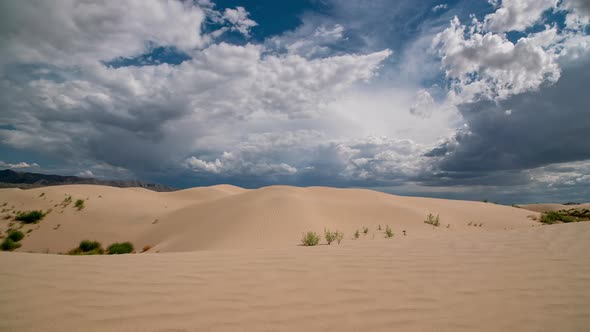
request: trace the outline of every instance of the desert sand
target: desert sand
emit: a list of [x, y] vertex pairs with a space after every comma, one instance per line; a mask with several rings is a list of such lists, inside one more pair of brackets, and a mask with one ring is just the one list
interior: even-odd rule
[[575, 209], [590, 209], [590, 203], [577, 204], [569, 205], [550, 203], [540, 203], [542, 204], [537, 204], [519, 205], [519, 207], [529, 210], [537, 212], [544, 212], [555, 211]]
[[[31, 229], [16, 252], [0, 252], [0, 331], [301, 331], [587, 331], [590, 321], [590, 223], [543, 225], [531, 218], [540, 214], [529, 210], [487, 203], [397, 196], [367, 190], [314, 187], [306, 188], [275, 186], [252, 190], [225, 185], [162, 193], [134, 188], [117, 188], [87, 185], [69, 185], [26, 190], [0, 189], [0, 205], [9, 210], [0, 214], [0, 228], [4, 231], [12, 220], [1, 218], [16, 210], [53, 209], [40, 223], [22, 227], [25, 232]], [[84, 239], [97, 240], [107, 247], [111, 242], [130, 241], [138, 248], [152, 246], [146, 253], [111, 256], [75, 256], [44, 254], [67, 252]], [[302, 231], [323, 232], [324, 228], [345, 232], [341, 245], [299, 246]], [[85, 199], [84, 209], [59, 205], [70, 194], [73, 200]], [[423, 222], [427, 213], [440, 214], [441, 227], [434, 227]], [[388, 240], [378, 226], [390, 225], [396, 235]], [[369, 227], [369, 233], [353, 240], [354, 230]]]

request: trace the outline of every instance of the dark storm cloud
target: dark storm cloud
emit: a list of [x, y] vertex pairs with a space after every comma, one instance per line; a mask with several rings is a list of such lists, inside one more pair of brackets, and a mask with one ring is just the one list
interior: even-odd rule
[[590, 94], [582, 92], [583, 88], [590, 82], [590, 58], [586, 57], [564, 67], [561, 79], [554, 85], [543, 87], [539, 91], [520, 94], [499, 102], [483, 101], [462, 105], [458, 108], [469, 126], [469, 131], [463, 130], [457, 133], [453, 140], [443, 143], [425, 155], [431, 157], [441, 157], [436, 166], [443, 175], [438, 183], [447, 183], [446, 179], [462, 179], [466, 173], [471, 179], [478, 178], [484, 183], [489, 182], [490, 173], [503, 174], [510, 178], [514, 175], [504, 171], [519, 171], [556, 163], [590, 160]]

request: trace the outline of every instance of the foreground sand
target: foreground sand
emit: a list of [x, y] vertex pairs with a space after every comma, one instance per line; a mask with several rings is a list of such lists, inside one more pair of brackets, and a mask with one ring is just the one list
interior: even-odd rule
[[[0, 252], [0, 331], [393, 331], [588, 331], [590, 319], [590, 222], [544, 225], [532, 220], [540, 214], [528, 210], [486, 203], [394, 196], [367, 190], [274, 186], [251, 191], [231, 186], [196, 188], [169, 193], [84, 185], [73, 185], [26, 190], [0, 189], [0, 203], [5, 211], [0, 213], [0, 230], [6, 231], [16, 210], [53, 209], [39, 224], [22, 226], [27, 234], [18, 252]], [[99, 240], [104, 246], [116, 241], [132, 241], [136, 247], [153, 246], [147, 253], [115, 256], [75, 256], [42, 254], [66, 252], [84, 239]], [[342, 231], [347, 235], [341, 245], [298, 246], [301, 232], [311, 230], [321, 233], [325, 227]], [[69, 196], [85, 199], [85, 208], [80, 210], [59, 203]], [[427, 213], [440, 214], [442, 227], [427, 226], [423, 221]], [[391, 225], [396, 235], [388, 240], [377, 227]], [[352, 234], [367, 225], [369, 233], [353, 241]]]
[[297, 247], [269, 250], [234, 250], [181, 253], [83, 257], [18, 253], [0, 253], [0, 331], [373, 331], [588, 331], [590, 321], [590, 223], [574, 223], [503, 231], [447, 233], [431, 237], [397, 236], [390, 240], [379, 237], [348, 241], [339, 246]]

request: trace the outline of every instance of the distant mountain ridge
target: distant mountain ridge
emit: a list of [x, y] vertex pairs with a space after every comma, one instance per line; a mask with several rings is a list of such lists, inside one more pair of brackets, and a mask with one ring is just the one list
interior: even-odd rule
[[58, 185], [77, 184], [87, 184], [102, 185], [125, 188], [126, 187], [139, 187], [160, 192], [173, 191], [178, 189], [158, 184], [145, 182], [137, 180], [101, 180], [93, 178], [88, 178], [73, 176], [64, 176], [58, 175], [23, 172], [18, 172], [8, 169], [4, 170], [0, 170], [0, 188], [19, 188], [24, 189]]

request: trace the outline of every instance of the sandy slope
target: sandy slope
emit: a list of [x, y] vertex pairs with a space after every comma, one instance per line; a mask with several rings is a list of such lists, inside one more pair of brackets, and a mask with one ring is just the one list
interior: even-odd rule
[[[409, 235], [425, 237], [438, 236], [443, 233], [464, 231], [479, 232], [530, 227], [539, 224], [527, 217], [533, 213], [527, 210], [486, 203], [397, 196], [366, 190], [317, 187], [303, 188], [283, 186], [274, 186], [253, 190], [249, 190], [227, 185], [189, 189], [170, 193], [160, 193], [138, 188], [120, 188], [86, 185], [69, 185], [26, 190], [0, 190], [0, 203], [7, 202], [7, 208], [14, 206], [14, 210], [53, 209], [40, 224], [24, 226], [23, 231], [33, 230], [23, 241], [22, 251], [59, 253], [68, 251], [84, 239], [98, 240], [105, 246], [113, 242], [130, 241], [138, 248], [148, 245], [153, 247], [152, 251], [169, 252], [211, 249], [240, 249], [293, 247], [298, 244], [302, 232], [310, 230], [322, 233], [325, 228], [343, 231], [349, 240], [355, 231], [367, 225], [372, 232], [380, 225], [390, 225], [397, 234], [406, 229]], [[59, 205], [67, 195], [85, 200], [85, 208], [79, 211], [71, 204], [65, 207]], [[439, 214], [442, 227], [434, 228], [422, 222], [428, 213]], [[7, 229], [10, 220], [1, 220], [0, 227]]]
[[590, 222], [505, 230], [447, 232], [429, 237], [397, 236], [392, 239], [366, 237], [337, 246], [301, 247], [291, 246], [280, 249], [204, 251], [181, 253], [83, 257], [18, 253], [0, 253], [0, 331], [358, 331], [588, 331], [590, 319]]
[[544, 212], [564, 210], [577, 209], [590, 209], [590, 203], [581, 204], [573, 205], [568, 205], [549, 203], [545, 203], [543, 204], [536, 204], [520, 205], [520, 207], [531, 211], [540, 212]]

